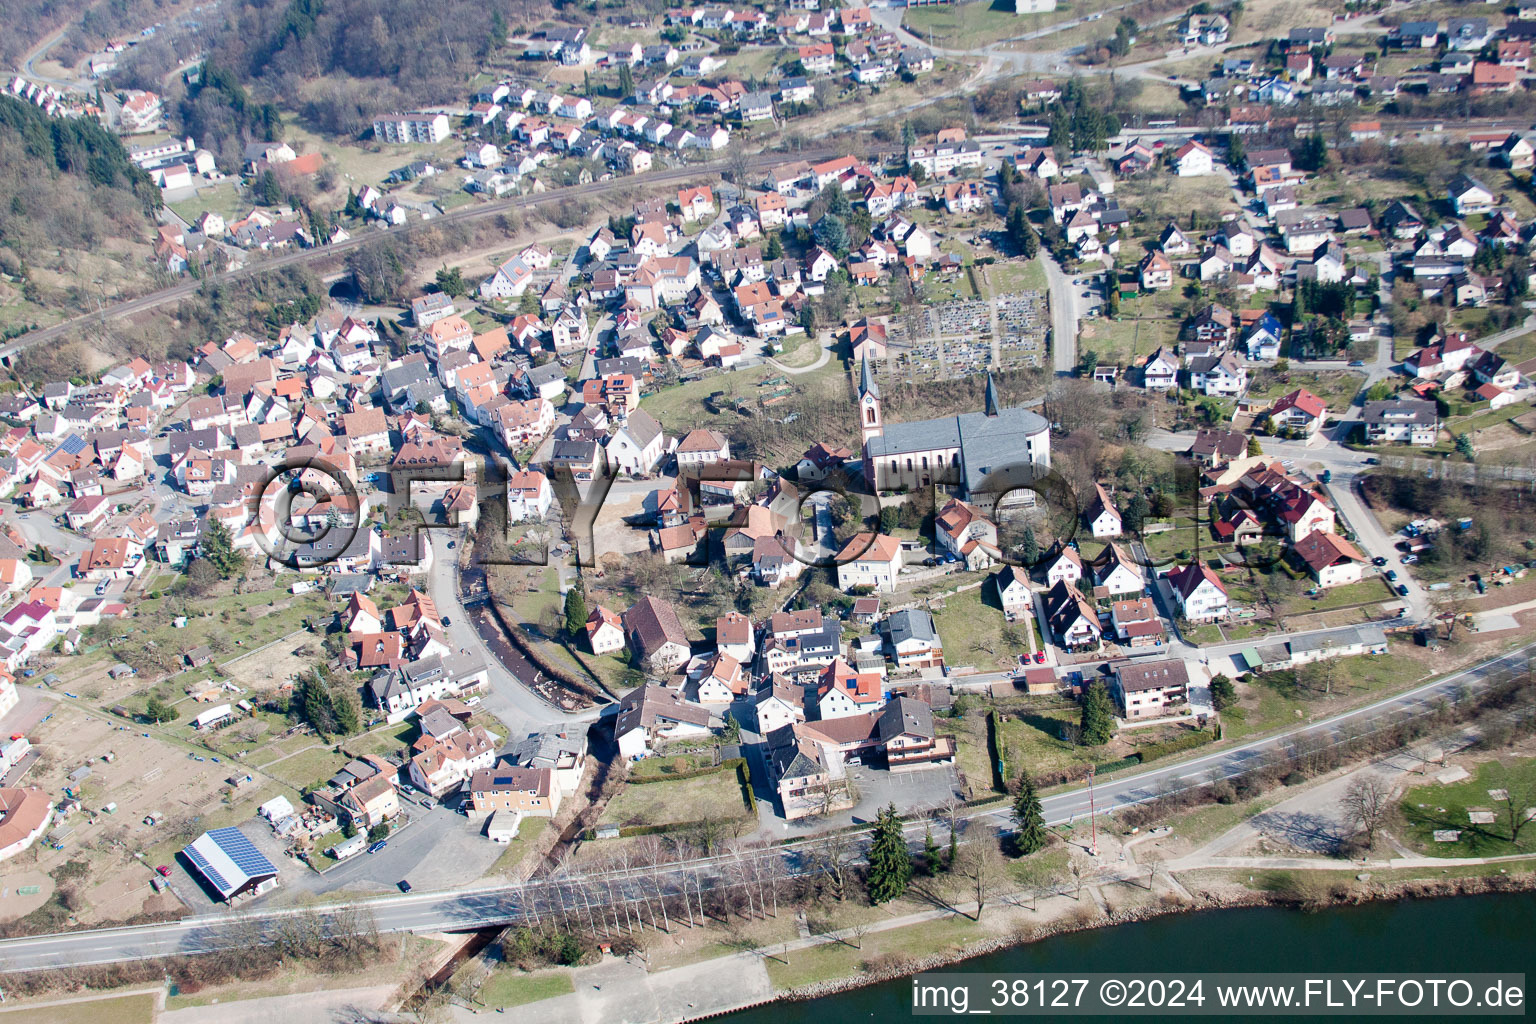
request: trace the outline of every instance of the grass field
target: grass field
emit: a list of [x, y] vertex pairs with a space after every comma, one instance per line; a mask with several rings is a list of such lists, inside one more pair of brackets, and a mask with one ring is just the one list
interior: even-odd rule
[[[1507, 758], [1479, 765], [1471, 778], [1446, 787], [1433, 782], [1408, 790], [1398, 808], [1403, 827], [1414, 846], [1427, 855], [1452, 857], [1475, 856], [1499, 856], [1536, 851], [1536, 827], [1527, 823], [1518, 834], [1518, 842], [1511, 839], [1510, 805], [1489, 791], [1503, 789], [1511, 795], [1517, 819], [1522, 816], [1536, 785], [1536, 759]], [[1468, 813], [1479, 811], [1493, 812], [1495, 821], [1483, 824], [1472, 824]], [[1455, 842], [1435, 842], [1433, 833], [1440, 830], [1458, 830], [1459, 836]]]
[[1080, 353], [1092, 350], [1098, 355], [1100, 366], [1117, 365], [1125, 372], [1127, 368], [1143, 360], [1162, 345], [1170, 345], [1176, 340], [1178, 325], [1175, 321], [1154, 317], [1125, 316], [1118, 319], [1093, 319], [1081, 321], [1078, 344]]
[[1373, 574], [1355, 583], [1325, 589], [1316, 598], [1300, 593], [1287, 598], [1280, 606], [1281, 615], [1294, 615], [1345, 607], [1366, 602], [1393, 600], [1394, 596], [1388, 589], [1383, 577]]
[[654, 825], [698, 821], [708, 819], [722, 820], [743, 817], [747, 814], [736, 772], [727, 770], [713, 774], [684, 780], [627, 786], [609, 803], [600, 820], [604, 824], [635, 825]]
[[986, 271], [993, 296], [1025, 290], [1048, 291], [1048, 284], [1042, 261], [1038, 258], [1034, 260], [1015, 260], [992, 265]]
[[1259, 401], [1271, 401], [1299, 388], [1305, 388], [1324, 401], [1330, 410], [1338, 412], [1346, 408], [1364, 383], [1365, 377], [1360, 372], [1339, 370], [1301, 371], [1293, 369], [1281, 375], [1268, 370], [1257, 374], [1254, 378], [1248, 394], [1249, 399]]
[[944, 599], [943, 608], [933, 611], [935, 627], [944, 646], [946, 662], [952, 666], [973, 666], [983, 670], [997, 670], [1009, 668], [1016, 663], [1018, 653], [1027, 649], [1027, 639], [1021, 623], [1016, 630], [1020, 644], [1016, 649], [1003, 642], [1000, 633], [1005, 624], [1001, 607], [997, 600], [994, 587], [988, 582], [979, 587]]
[[0, 1019], [7, 1024], [150, 1024], [155, 1018], [155, 997], [153, 993], [139, 993], [130, 995], [82, 1000], [35, 1008], [20, 1007], [0, 1013]]
[[555, 970], [530, 974], [511, 968], [501, 968], [493, 972], [477, 994], [477, 998], [487, 1008], [498, 1009], [526, 1004], [575, 992], [569, 970]]
[[865, 962], [890, 954], [926, 955], [960, 948], [978, 932], [979, 925], [962, 915], [865, 935], [861, 941], [862, 948], [840, 942], [832, 942], [768, 958], [766, 962], [769, 977], [776, 989], [782, 990], [855, 974]]

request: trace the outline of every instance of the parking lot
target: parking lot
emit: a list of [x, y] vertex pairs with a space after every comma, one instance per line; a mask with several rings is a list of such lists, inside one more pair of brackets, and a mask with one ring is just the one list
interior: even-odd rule
[[847, 771], [859, 791], [860, 799], [851, 812], [855, 821], [872, 821], [879, 811], [893, 803], [903, 815], [945, 805], [951, 796], [961, 800], [958, 774], [954, 764], [899, 772], [867, 766], [849, 765]]

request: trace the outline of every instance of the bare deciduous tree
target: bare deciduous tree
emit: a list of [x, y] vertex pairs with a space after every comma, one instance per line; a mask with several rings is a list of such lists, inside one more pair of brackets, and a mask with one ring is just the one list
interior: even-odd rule
[[991, 841], [977, 840], [966, 845], [959, 859], [959, 871], [965, 882], [968, 894], [977, 903], [973, 920], [980, 921], [985, 906], [999, 891], [1005, 876], [1005, 868], [1001, 853]]
[[1375, 837], [1386, 817], [1390, 806], [1391, 786], [1385, 779], [1373, 772], [1368, 771], [1355, 777], [1347, 787], [1342, 800], [1347, 821], [1363, 834], [1367, 848], [1374, 846]]
[[1084, 878], [1091, 872], [1092, 866], [1088, 859], [1080, 853], [1073, 851], [1070, 856], [1067, 867], [1074, 884], [1074, 899], [1079, 899]]

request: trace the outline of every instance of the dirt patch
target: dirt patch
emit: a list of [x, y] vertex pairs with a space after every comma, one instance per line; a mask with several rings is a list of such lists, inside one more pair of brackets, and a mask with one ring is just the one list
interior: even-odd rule
[[[10, 920], [26, 915], [44, 904], [50, 897], [54, 889], [53, 881], [46, 873], [35, 868], [7, 873], [3, 888], [0, 892], [0, 920]], [[22, 889], [37, 888], [36, 893], [22, 893]]]
[[647, 530], [634, 528], [624, 521], [627, 517], [638, 515], [644, 511], [646, 494], [639, 493], [615, 500], [611, 498], [604, 505], [594, 523], [593, 534], [597, 541], [596, 557], [618, 553], [627, 555], [649, 550], [649, 534]]
[[[149, 870], [169, 845], [175, 847], [184, 825], [188, 841], [203, 829], [188, 823], [224, 808], [225, 778], [245, 770], [229, 763], [194, 760], [182, 749], [142, 730], [90, 712], [78, 706], [60, 704], [51, 718], [33, 730], [32, 739], [42, 755], [27, 781], [57, 795], [69, 787], [80, 799], [81, 809], [55, 825], [50, 833], [56, 836], [69, 829], [61, 851], [39, 842], [7, 865], [6, 886], [10, 892], [31, 882], [13, 882], [10, 876], [37, 873], [45, 876], [70, 859], [91, 865], [83, 886], [84, 906], [79, 920], [90, 922], [117, 920], [138, 915], [152, 895]], [[0, 916], [9, 917], [31, 910], [10, 896], [0, 900]], [[142, 819], [153, 812], [164, 816], [160, 825], [146, 825]], [[71, 774], [87, 766], [90, 774], [71, 779]], [[143, 862], [133, 854], [150, 850]], [[45, 885], [40, 895], [45, 899], [52, 885]]]
[[[257, 690], [272, 690], [312, 667], [316, 658], [313, 652], [307, 657], [295, 653], [303, 649], [302, 645], [289, 648], [280, 645], [221, 665], [223, 672], [232, 681], [243, 688]], [[304, 638], [294, 637], [296, 643]]]
[[1530, 443], [1536, 434], [1536, 411], [1518, 417], [1500, 424], [1476, 431], [1476, 443], [1479, 453], [1501, 451]]

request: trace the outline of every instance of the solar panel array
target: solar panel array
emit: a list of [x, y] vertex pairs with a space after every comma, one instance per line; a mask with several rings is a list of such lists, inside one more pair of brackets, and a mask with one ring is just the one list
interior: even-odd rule
[[244, 877], [236, 880], [229, 879], [197, 849], [197, 843], [187, 846], [183, 852], [200, 872], [225, 894], [232, 893], [252, 877], [276, 875], [278, 870], [264, 855], [260, 853], [240, 829], [232, 827], [209, 830], [205, 835]]
[[192, 862], [199, 871], [223, 893], [230, 893], [234, 887], [213, 866], [193, 844], [185, 848], [183, 852]]
[[209, 835], [230, 858], [248, 877], [263, 874], [275, 874], [278, 870], [265, 856], [258, 851], [248, 838], [239, 828], [227, 827], [210, 831]]
[[60, 443], [58, 447], [71, 455], [79, 455], [85, 448], [89, 447], [88, 443], [78, 435], [72, 433]]

